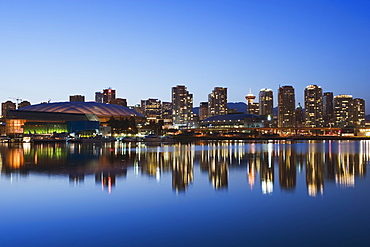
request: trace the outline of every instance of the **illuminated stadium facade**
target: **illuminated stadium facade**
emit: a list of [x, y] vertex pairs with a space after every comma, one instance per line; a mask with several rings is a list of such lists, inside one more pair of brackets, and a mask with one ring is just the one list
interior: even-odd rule
[[96, 115], [102, 123], [106, 122], [112, 117], [117, 118], [128, 118], [132, 116], [137, 119], [144, 119], [143, 115], [137, 112], [126, 107], [112, 104], [99, 103], [95, 102], [55, 102], [57, 103], [52, 103], [32, 105], [21, 108], [19, 110], [26, 111], [48, 112], [59, 113], [66, 113], [85, 114], [89, 114]]
[[92, 102], [59, 102], [55, 103], [49, 103], [26, 106], [17, 110], [9, 111], [9, 115], [6, 121], [6, 132], [8, 135], [27, 134], [46, 134], [68, 132], [66, 133], [77, 132], [98, 132], [100, 127], [112, 118], [120, 119], [135, 118], [136, 122], [141, 122], [145, 120], [145, 118], [142, 114], [123, 106]]

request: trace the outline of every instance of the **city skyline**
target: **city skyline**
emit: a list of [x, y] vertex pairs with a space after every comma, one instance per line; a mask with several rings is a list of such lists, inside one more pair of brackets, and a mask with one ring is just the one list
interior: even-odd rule
[[[63, 1], [48, 2], [44, 1], [1, 1], [0, 6], [0, 30], [3, 35], [0, 44], [1, 85], [0, 98], [2, 102], [19, 98], [33, 103], [67, 101], [70, 95], [84, 95], [87, 101], [93, 101], [95, 92], [110, 87], [116, 90], [118, 97], [127, 99], [129, 105], [139, 104], [142, 99], [155, 98], [171, 102], [171, 88], [177, 85], [185, 85], [194, 96], [194, 107], [206, 101], [209, 93], [214, 87], [228, 87], [228, 102], [245, 102], [244, 98], [251, 88], [254, 95], [258, 95], [261, 88], [271, 88], [276, 96], [279, 86], [292, 85], [296, 92], [296, 103], [304, 104], [304, 87], [313, 84], [321, 86], [324, 92], [334, 92], [334, 95], [348, 94], [364, 99], [370, 110], [370, 100], [367, 93], [369, 79], [370, 51], [368, 47], [370, 18], [367, 13], [370, 3], [363, 1], [350, 2], [344, 1], [327, 2], [323, 1], [298, 2], [218, 1], [187, 2], [171, 1], [110, 2], [88, 1], [69, 2]], [[273, 104], [277, 106], [277, 96]]]
[[[134, 108], [143, 104], [146, 99], [141, 99], [140, 102], [142, 103], [134, 104], [127, 104], [127, 99], [120, 98], [116, 97], [116, 90], [110, 87], [109, 88], [105, 88], [100, 91], [97, 91], [93, 94], [95, 95], [94, 100], [85, 100], [85, 95], [75, 94], [71, 94], [68, 96], [68, 100], [58, 101], [59, 102], [78, 101], [95, 102], [109, 104], [115, 104], [124, 106]], [[244, 97], [244, 101], [237, 101], [233, 102], [226, 99], [225, 103], [245, 103], [248, 112], [248, 106], [251, 96], [253, 104], [256, 104], [256, 109], [253, 109], [251, 114], [265, 115], [260, 113], [261, 109], [260, 104], [262, 102], [266, 103], [263, 95], [261, 99], [261, 94], [269, 93], [270, 101], [270, 111], [278, 108], [279, 104], [278, 100], [274, 100], [273, 98], [274, 91], [270, 89], [265, 88], [261, 88], [259, 92], [256, 95], [252, 93], [251, 87], [249, 93]], [[2, 102], [3, 103], [9, 102], [17, 106], [16, 109], [26, 106], [30, 104], [58, 103], [54, 101], [48, 100], [47, 102], [43, 102], [33, 103], [27, 100], [19, 98], [11, 98], [7, 100]], [[322, 97], [328, 94], [337, 97], [344, 96], [352, 97], [355, 99], [365, 100], [360, 98], [355, 95], [345, 94], [340, 94], [336, 95], [329, 91], [323, 91], [321, 87], [317, 85], [307, 85], [304, 92], [306, 98], [306, 94], [307, 88], [316, 87], [320, 88]], [[307, 103], [305, 98], [302, 102], [296, 100], [298, 94], [294, 94], [294, 107], [299, 107], [303, 104]], [[224, 88], [216, 86], [208, 96], [208, 101], [210, 96], [214, 91], [218, 89], [223, 89], [227, 93], [227, 87]], [[277, 90], [276, 94], [279, 94], [279, 90], [283, 87], [288, 87], [293, 88], [293, 92], [295, 89], [295, 87], [291, 85], [283, 85]], [[204, 102], [199, 102], [199, 105], [194, 105], [193, 103], [193, 108], [197, 108], [201, 107]], [[186, 85], [176, 85], [171, 89], [178, 87], [186, 87]], [[159, 98], [154, 99], [165, 102], [167, 102]], [[226, 113], [222, 113], [218, 115], [222, 115]], [[109, 96], [113, 99], [108, 99]], [[152, 97], [147, 99], [153, 99]], [[307, 109], [304, 106], [303, 109]], [[253, 111], [256, 110], [256, 113]], [[105, 96], [105, 100], [103, 99]], [[255, 102], [255, 98], [257, 101]], [[208, 102], [206, 101], [208, 106]]]
[[201, 246], [367, 246], [370, 199], [366, 197], [370, 186], [370, 13], [370, 1], [327, 0], [81, 0], [0, 0], [0, 141], [1, 235], [0, 246], [174, 246], [178, 247]]

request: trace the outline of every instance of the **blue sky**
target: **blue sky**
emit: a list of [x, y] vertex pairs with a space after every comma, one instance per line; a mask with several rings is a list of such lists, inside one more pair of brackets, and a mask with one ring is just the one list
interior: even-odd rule
[[261, 88], [272, 88], [276, 102], [278, 85], [291, 85], [295, 87], [297, 103], [303, 101], [303, 91], [306, 86], [312, 84], [320, 85], [324, 91], [332, 91], [334, 95], [349, 94], [367, 100], [367, 112], [370, 112], [370, 28], [370, 1], [270, 1], [266, 0], [236, 1], [231, 0], [217, 1], [174, 1], [149, 1], [39, 0], [0, 0], [0, 102], [19, 97], [35, 104], [44, 101], [67, 101], [70, 94], [85, 94], [86, 100], [93, 100], [95, 92], [110, 87], [117, 90], [117, 97], [126, 98], [130, 106], [139, 103], [141, 99], [156, 98], [166, 101], [171, 101], [171, 86], [186, 85], [189, 91], [194, 94], [194, 106], [205, 100], [215, 86], [227, 87], [229, 102], [245, 102], [244, 96], [251, 90], [256, 95]]

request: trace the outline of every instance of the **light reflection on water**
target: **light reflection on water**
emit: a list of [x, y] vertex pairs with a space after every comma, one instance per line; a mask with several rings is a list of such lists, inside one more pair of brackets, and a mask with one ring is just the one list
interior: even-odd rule
[[186, 191], [189, 185], [194, 183], [194, 169], [198, 169], [203, 174], [208, 174], [209, 182], [215, 190], [227, 189], [230, 181], [229, 173], [234, 170], [244, 174], [249, 187], [252, 191], [258, 182], [262, 194], [273, 194], [276, 187], [280, 190], [294, 192], [297, 184], [297, 174], [304, 174], [307, 192], [308, 196], [324, 195], [326, 183], [334, 183], [340, 187], [355, 187], [356, 179], [366, 176], [366, 166], [369, 162], [370, 148], [370, 141], [306, 141], [302, 142], [280, 141], [249, 142], [235, 141], [210, 141], [210, 142], [167, 144], [123, 143], [93, 144], [88, 145], [74, 144], [17, 144], [0, 146], [0, 162], [1, 174], [6, 177], [18, 174], [24, 177], [32, 173], [50, 176], [56, 175], [69, 177], [70, 184], [84, 184], [85, 175], [95, 175], [95, 182], [102, 185], [102, 189], [111, 193], [116, 183], [117, 178], [127, 176], [127, 170], [133, 168], [133, 173], [137, 176], [146, 176], [160, 182], [163, 176], [172, 176], [172, 189], [178, 193]]
[[195, 143], [181, 143], [172, 145], [135, 143], [75, 144], [42, 144], [0, 145], [0, 246], [183, 246], [368, 246], [368, 235], [370, 199], [368, 195], [370, 183], [366, 172], [370, 157], [370, 141], [317, 141], [299, 142], [279, 141], [249, 142], [211, 141]]

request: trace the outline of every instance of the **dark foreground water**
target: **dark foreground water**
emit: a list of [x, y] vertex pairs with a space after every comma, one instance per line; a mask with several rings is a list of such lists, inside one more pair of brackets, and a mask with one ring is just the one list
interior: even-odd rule
[[273, 141], [267, 142], [235, 142], [208, 142], [170, 145], [113, 143], [105, 144], [42, 144], [0, 145], [0, 246], [370, 246], [370, 179], [367, 171], [370, 159], [370, 141], [321, 141], [299, 142]]

